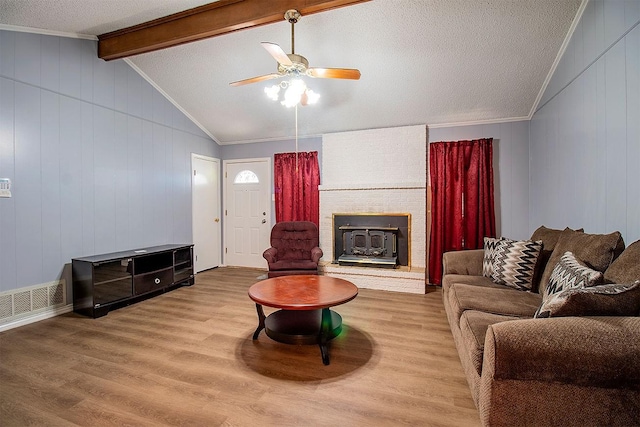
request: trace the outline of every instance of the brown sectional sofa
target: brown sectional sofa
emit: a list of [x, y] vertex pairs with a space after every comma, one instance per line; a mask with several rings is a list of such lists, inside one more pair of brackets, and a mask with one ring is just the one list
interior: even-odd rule
[[569, 229], [557, 230], [540, 227], [533, 235], [531, 240], [543, 240], [543, 247], [536, 266], [532, 291], [528, 292], [496, 284], [483, 275], [483, 249], [445, 253], [443, 259], [443, 299], [450, 326], [467, 379], [483, 425], [488, 426], [640, 426], [640, 311], [628, 316], [608, 316], [533, 318], [542, 301], [542, 293], [557, 260], [566, 251], [573, 251], [579, 259], [587, 259], [589, 267], [604, 272], [605, 283], [633, 283], [640, 278], [640, 240], [623, 252], [624, 244], [619, 232], [606, 235], [591, 235]]

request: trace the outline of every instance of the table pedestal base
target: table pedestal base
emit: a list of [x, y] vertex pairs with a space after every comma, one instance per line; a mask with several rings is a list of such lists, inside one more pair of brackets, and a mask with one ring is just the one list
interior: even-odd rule
[[279, 310], [265, 317], [261, 304], [256, 304], [259, 321], [258, 327], [254, 333], [253, 340], [257, 339], [261, 330], [265, 329], [267, 336], [276, 341], [289, 344], [318, 344], [320, 348], [324, 365], [329, 365], [329, 356], [327, 348], [328, 341], [339, 335], [342, 330], [342, 319], [339, 314], [327, 308], [316, 310]]

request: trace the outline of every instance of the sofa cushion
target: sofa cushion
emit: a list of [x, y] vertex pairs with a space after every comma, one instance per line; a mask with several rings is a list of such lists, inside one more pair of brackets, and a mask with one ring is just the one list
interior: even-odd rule
[[474, 310], [465, 310], [460, 319], [460, 329], [462, 338], [464, 342], [465, 350], [478, 375], [481, 375], [485, 340], [485, 336], [488, 326], [504, 321], [511, 320], [518, 320], [518, 317], [493, 314]]
[[484, 251], [483, 247], [479, 249], [470, 249], [445, 252], [442, 257], [443, 265], [443, 276], [450, 274], [454, 274], [478, 276], [482, 276], [482, 262]]
[[497, 244], [495, 249], [491, 277], [495, 283], [508, 286], [520, 290], [530, 290], [532, 286], [533, 275], [539, 253], [542, 246], [542, 241], [518, 241], [507, 239], [503, 239]]
[[519, 291], [512, 288], [501, 286], [495, 287], [477, 286], [468, 284], [454, 283], [449, 289], [449, 304], [456, 320], [459, 320], [462, 314], [466, 310], [475, 310], [495, 314], [519, 317], [532, 318], [541, 303], [541, 295], [534, 293]]
[[581, 233], [573, 230], [565, 229], [562, 233], [552, 253], [544, 271], [540, 283], [540, 292], [542, 293], [548, 284], [552, 271], [564, 253], [570, 251], [587, 266], [597, 271], [604, 272], [615, 259], [621, 254], [624, 249], [624, 242], [620, 233], [616, 232], [608, 234], [591, 234]]
[[490, 279], [493, 272], [493, 265], [495, 257], [496, 251], [500, 244], [503, 239], [499, 238], [484, 237], [484, 249], [482, 271], [482, 275]]
[[[561, 235], [564, 230], [556, 229], [548, 228], [543, 225], [536, 229], [529, 240], [536, 241], [542, 241], [542, 246], [535, 269], [534, 276], [532, 283], [532, 292], [538, 292], [540, 280], [543, 272], [554, 249]], [[582, 233], [584, 229], [577, 229], [576, 232]], [[567, 227], [565, 230], [575, 231]]]
[[[559, 239], [561, 235], [564, 230], [575, 231], [567, 227], [563, 230], [559, 229], [554, 229], [546, 227], [543, 225], [536, 229], [533, 233], [530, 240], [538, 241], [539, 240], [543, 242], [543, 249], [547, 251], [552, 251]], [[581, 232], [584, 230], [580, 229], [578, 230]]]
[[619, 257], [615, 259], [608, 269], [605, 271], [604, 276], [605, 283], [624, 283], [628, 284], [640, 279], [640, 239], [627, 247]]
[[[443, 276], [442, 282], [443, 296], [443, 301], [447, 301], [447, 305], [451, 306], [448, 302], [450, 299], [450, 292], [453, 286], [458, 283], [470, 285], [483, 288], [504, 288], [504, 286], [493, 283], [490, 279], [483, 276], [479, 276], [460, 274], [448, 274]], [[455, 317], [456, 321], [460, 318], [457, 312]]]
[[554, 294], [549, 298], [544, 300], [535, 317], [591, 316], [635, 316], [640, 314], [640, 280], [632, 284], [607, 284], [583, 288], [568, 289]]
[[443, 277], [442, 286], [445, 291], [451, 286], [457, 283], [466, 284], [482, 287], [497, 288], [505, 288], [501, 285], [497, 285], [488, 278], [483, 276], [478, 276], [459, 274], [448, 274]]

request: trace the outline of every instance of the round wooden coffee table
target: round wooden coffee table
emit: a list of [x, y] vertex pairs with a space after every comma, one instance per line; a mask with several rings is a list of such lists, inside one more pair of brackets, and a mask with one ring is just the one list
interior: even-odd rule
[[[325, 276], [309, 275], [291, 275], [272, 278], [261, 281], [251, 286], [248, 293], [250, 298], [255, 302], [258, 315], [259, 324], [252, 338], [257, 339], [261, 330], [265, 329], [267, 336], [279, 342], [291, 344], [318, 344], [321, 351], [322, 360], [325, 365], [329, 365], [329, 357], [326, 343], [340, 334], [342, 330], [342, 319], [340, 315], [329, 308], [345, 303], [355, 298], [358, 293], [358, 288], [347, 280]], [[266, 317], [264, 313], [263, 306], [281, 309]]]

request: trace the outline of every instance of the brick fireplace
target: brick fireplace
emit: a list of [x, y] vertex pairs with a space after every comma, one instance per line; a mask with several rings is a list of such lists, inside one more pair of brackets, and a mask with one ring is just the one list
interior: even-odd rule
[[[321, 272], [326, 275], [344, 278], [351, 281], [359, 287], [418, 293], [425, 293], [426, 227], [426, 155], [427, 143], [426, 126], [411, 126], [407, 127], [368, 130], [323, 135], [322, 184], [320, 188], [320, 244], [325, 254], [321, 261]], [[340, 263], [334, 258], [335, 246], [334, 216], [341, 215], [364, 215], [368, 216], [403, 215], [409, 218], [410, 227], [405, 228], [407, 236], [406, 262], [389, 268], [373, 268], [355, 263]], [[371, 233], [360, 233], [357, 237], [362, 242], [371, 242]], [[373, 257], [373, 249], [365, 247], [362, 251], [369, 251], [369, 258]], [[397, 228], [397, 224], [386, 227], [383, 222], [381, 228]], [[374, 241], [385, 237], [374, 237]]]

